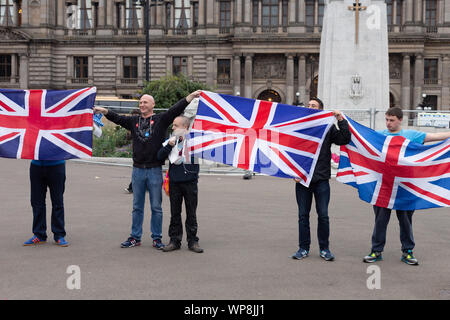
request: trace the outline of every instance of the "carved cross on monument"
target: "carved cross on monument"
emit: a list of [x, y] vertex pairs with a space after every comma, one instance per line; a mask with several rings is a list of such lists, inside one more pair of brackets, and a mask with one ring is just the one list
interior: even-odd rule
[[359, 24], [359, 12], [363, 10], [365, 10], [368, 8], [365, 6], [360, 6], [362, 5], [358, 1], [353, 3], [353, 6], [349, 6], [348, 9], [352, 11], [355, 11], [355, 44], [358, 44]]

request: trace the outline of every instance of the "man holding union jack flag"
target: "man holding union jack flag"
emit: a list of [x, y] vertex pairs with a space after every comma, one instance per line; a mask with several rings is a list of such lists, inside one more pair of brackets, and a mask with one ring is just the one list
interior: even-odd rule
[[[309, 217], [313, 196], [315, 200], [318, 217], [318, 236], [320, 255], [325, 261], [332, 261], [336, 258], [329, 249], [329, 223], [328, 208], [330, 197], [330, 189], [329, 180], [331, 176], [331, 145], [334, 143], [338, 145], [344, 145], [350, 142], [351, 135], [349, 129], [347, 121], [343, 117], [341, 112], [337, 110], [333, 112], [337, 120], [339, 130], [333, 125], [328, 132], [324, 139], [310, 185], [306, 186], [301, 184], [299, 179], [296, 179], [296, 198], [298, 206], [298, 212], [299, 218], [298, 222], [299, 230], [299, 249], [291, 258], [300, 260], [308, 256], [311, 242]], [[317, 98], [312, 98], [308, 104], [308, 108], [323, 110], [323, 102]]]
[[38, 245], [46, 242], [46, 193], [49, 188], [52, 205], [52, 212], [51, 227], [56, 244], [60, 246], [67, 246], [66, 235], [64, 223], [64, 209], [63, 198], [65, 182], [65, 159], [76, 158], [90, 158], [92, 154], [92, 129], [93, 123], [92, 108], [94, 104], [96, 93], [96, 87], [73, 90], [34, 90], [0, 89], [0, 157], [23, 159], [31, 159], [30, 172], [31, 194], [31, 204], [33, 212], [33, 237], [25, 242], [24, 246]]
[[[417, 143], [422, 144], [425, 142], [431, 142], [444, 140], [450, 137], [450, 132], [431, 133], [427, 133], [414, 130], [406, 130], [402, 129], [403, 111], [398, 107], [394, 107], [387, 110], [385, 116], [387, 129], [379, 132], [385, 135], [396, 137], [400, 136]], [[373, 207], [375, 215], [375, 223], [372, 238], [372, 246], [371, 253], [362, 260], [367, 263], [371, 263], [382, 260], [382, 253], [386, 240], [386, 232], [392, 210], [386, 207], [390, 206], [389, 199], [386, 200], [382, 199], [377, 201]], [[396, 210], [397, 217], [399, 222], [400, 230], [400, 239], [402, 246], [402, 255], [401, 260], [409, 265], [418, 265], [418, 260], [414, 257], [413, 251], [415, 244], [413, 235], [412, 218], [414, 210]], [[379, 191], [380, 195], [383, 191], [384, 185], [382, 185]], [[396, 154], [401, 152], [399, 149]]]
[[192, 100], [200, 96], [200, 91], [194, 91], [171, 107], [168, 111], [156, 114], [154, 112], [155, 100], [151, 95], [145, 94], [141, 97], [139, 103], [140, 115], [126, 116], [122, 116], [110, 110], [100, 107], [95, 107], [93, 112], [104, 114], [107, 119], [123, 127], [131, 132], [133, 155], [133, 169], [132, 176], [133, 198], [132, 226], [130, 237], [120, 244], [122, 248], [129, 248], [141, 245], [142, 229], [144, 217], [145, 199], [146, 191], [149, 191], [152, 215], [150, 228], [152, 233], [153, 247], [161, 251], [164, 246], [162, 239], [162, 221], [163, 217], [162, 206], [162, 187], [163, 183], [162, 172], [162, 166], [165, 161], [157, 159], [157, 154], [165, 138], [166, 132], [169, 126], [175, 118], [181, 114]]

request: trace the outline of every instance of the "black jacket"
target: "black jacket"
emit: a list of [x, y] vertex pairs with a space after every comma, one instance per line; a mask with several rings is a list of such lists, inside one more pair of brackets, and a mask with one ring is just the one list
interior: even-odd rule
[[[179, 101], [166, 112], [155, 114], [151, 117], [145, 119], [138, 115], [132, 116], [122, 116], [112, 111], [108, 111], [106, 118], [111, 121], [131, 131], [132, 142], [133, 146], [133, 166], [140, 168], [150, 168], [160, 166], [164, 164], [164, 160], [158, 160], [157, 153], [164, 140], [165, 140], [167, 129], [174, 119], [182, 113], [188, 104], [185, 98], [184, 98]], [[148, 136], [142, 135], [143, 127], [148, 128], [146, 132]]]
[[332, 125], [323, 142], [313, 176], [311, 182], [312, 183], [316, 182], [320, 180], [326, 180], [330, 179], [331, 175], [331, 146], [333, 143], [337, 145], [344, 145], [349, 143], [351, 139], [351, 135], [348, 123], [345, 119], [337, 122], [340, 130], [337, 129], [335, 125]]
[[[191, 164], [181, 164], [177, 165], [173, 164], [169, 164], [169, 181], [172, 183], [189, 182], [198, 181], [199, 166], [198, 164], [194, 164], [193, 157], [191, 157]], [[173, 147], [168, 144], [161, 148], [158, 152], [157, 156], [159, 160], [164, 161], [169, 155]]]

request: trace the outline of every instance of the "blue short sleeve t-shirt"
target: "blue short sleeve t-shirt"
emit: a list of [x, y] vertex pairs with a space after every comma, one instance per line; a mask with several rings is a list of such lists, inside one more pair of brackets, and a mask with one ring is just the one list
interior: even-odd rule
[[416, 143], [423, 144], [424, 141], [427, 133], [414, 130], [407, 130], [401, 129], [400, 132], [395, 133], [391, 133], [389, 130], [385, 129], [377, 132], [384, 134], [385, 135], [398, 136], [402, 136], [411, 141]]

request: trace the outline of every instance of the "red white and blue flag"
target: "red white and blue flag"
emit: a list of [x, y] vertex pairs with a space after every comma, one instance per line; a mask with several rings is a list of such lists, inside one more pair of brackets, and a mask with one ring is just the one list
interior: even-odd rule
[[340, 159], [337, 180], [350, 185], [358, 189], [360, 199], [380, 207], [399, 210], [411, 210], [450, 206], [450, 139], [431, 145], [422, 145], [411, 141], [401, 136], [386, 136], [362, 125], [347, 117], [352, 135], [351, 142], [345, 146], [341, 146]]
[[50, 90], [18, 90], [0, 89], [0, 157], [23, 159], [46, 160], [60, 160], [74, 158], [88, 158], [92, 156], [92, 145], [93, 109], [96, 93], [96, 87], [77, 90], [66, 90], [62, 91]]
[[323, 111], [265, 101], [251, 99], [203, 91], [199, 100], [198, 111], [191, 132], [191, 138], [188, 143], [191, 155], [251, 171], [273, 176], [289, 178], [299, 178], [301, 183], [308, 186], [311, 180], [320, 151], [323, 140], [334, 120], [333, 112]]

